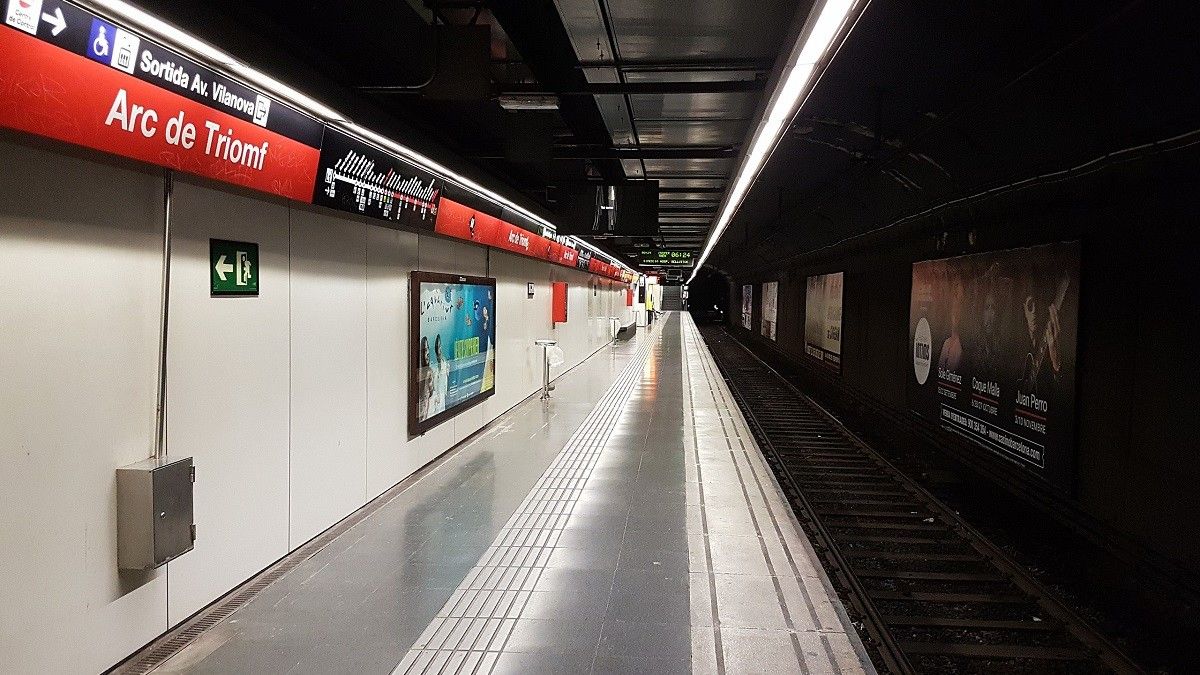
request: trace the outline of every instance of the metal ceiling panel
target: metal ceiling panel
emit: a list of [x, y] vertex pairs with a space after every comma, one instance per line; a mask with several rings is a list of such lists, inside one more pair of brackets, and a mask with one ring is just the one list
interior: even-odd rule
[[644, 163], [646, 168], [647, 175], [673, 175], [689, 173], [694, 173], [704, 175], [711, 175], [718, 174], [727, 175], [732, 169], [734, 159], [645, 159]]
[[611, 61], [613, 56], [609, 49], [609, 43], [600, 9], [595, 0], [555, 0], [555, 5], [581, 62]]
[[707, 93], [703, 94], [670, 94], [648, 95], [639, 94], [630, 96], [636, 119], [646, 118], [657, 120], [709, 120], [745, 119], [747, 126], [757, 107], [759, 97], [757, 93]]
[[726, 178], [659, 178], [660, 188], [714, 188], [723, 189], [727, 180]]
[[659, 223], [682, 224], [708, 224], [712, 218], [704, 216], [669, 216], [663, 215], [659, 217]]
[[726, 70], [712, 71], [690, 70], [666, 70], [644, 71], [634, 70], [625, 72], [626, 81], [631, 82], [715, 82], [738, 81], [755, 81], [763, 71], [757, 70]]
[[639, 138], [643, 144], [681, 146], [685, 145], [708, 146], [735, 146], [741, 143], [745, 134], [746, 120], [654, 120], [638, 119]]
[[[612, 62], [614, 58], [609, 45], [610, 41], [596, 0], [554, 0], [580, 62]], [[619, 95], [604, 95], [595, 97], [603, 119], [615, 145], [632, 145], [638, 142], [624, 97]], [[583, 71], [587, 80], [594, 83], [618, 83], [622, 80], [616, 68], [590, 68]], [[626, 177], [640, 177], [645, 174], [639, 163], [637, 172], [630, 174], [629, 162], [621, 161]]]
[[[727, 87], [704, 87], [725, 90], [702, 93], [679, 93], [696, 89], [681, 83], [759, 82], [772, 67], [796, 10], [807, 10], [808, 1], [762, 0], [752, 6], [720, 0], [692, 0], [684, 6], [673, 0], [554, 0], [586, 78], [590, 83], [647, 84], [662, 83], [662, 92], [595, 95], [597, 105], [615, 146], [630, 148], [631, 156], [619, 159], [627, 178], [657, 178], [660, 182], [660, 232], [685, 236], [674, 241], [688, 247], [699, 247], [733, 169], [738, 148], [743, 142], [762, 98], [761, 85], [750, 85], [746, 91], [729, 91]], [[648, 151], [650, 158], [639, 156], [637, 148], [672, 148], [672, 153]]]
[[638, 159], [621, 159], [620, 163], [624, 171], [627, 178], [645, 178], [645, 173], [643, 166], [643, 161]]
[[751, 6], [726, 0], [692, 0], [684, 4], [673, 0], [597, 0], [607, 4], [609, 14], [619, 39], [622, 57], [626, 59], [667, 59], [733, 57], [774, 57], [796, 7], [797, 2], [785, 0], [760, 0]]
[[602, 115], [608, 128], [614, 144], [619, 145], [632, 145], [636, 143], [636, 139], [624, 96], [607, 94], [595, 96]]

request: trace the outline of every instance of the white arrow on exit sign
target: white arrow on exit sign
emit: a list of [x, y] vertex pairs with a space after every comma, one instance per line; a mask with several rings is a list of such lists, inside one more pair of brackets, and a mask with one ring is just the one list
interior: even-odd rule
[[221, 281], [226, 281], [226, 274], [232, 273], [234, 270], [234, 265], [226, 262], [226, 256], [222, 254], [219, 257], [214, 267], [214, 269], [218, 275]]

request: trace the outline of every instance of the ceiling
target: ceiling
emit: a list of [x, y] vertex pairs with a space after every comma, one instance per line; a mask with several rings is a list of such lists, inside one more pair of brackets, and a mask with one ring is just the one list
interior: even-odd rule
[[[425, 152], [477, 171], [489, 185], [523, 197], [522, 202], [551, 215], [571, 190], [582, 186], [655, 179], [660, 189], [657, 231], [650, 237], [601, 237], [594, 243], [634, 264], [641, 249], [699, 251], [762, 102], [767, 76], [812, 2], [708, 0], [381, 0], [334, 4], [312, 0], [138, 0], [153, 10], [289, 81], [312, 87], [318, 97], [348, 96], [346, 108], [382, 130], [394, 119], [414, 133], [396, 138], [413, 145], [436, 143]], [[1200, 4], [1118, 0], [1015, 0], [1005, 3], [947, 3], [934, 0], [874, 0], [866, 10], [776, 149], [709, 262], [726, 269], [757, 269], [889, 224], [964, 194], [1190, 130], [1196, 108], [1200, 43], [1187, 36]], [[550, 102], [549, 110], [512, 109], [512, 100]]]
[[[566, 197], [585, 186], [652, 180], [660, 186], [657, 229], [652, 236], [598, 236], [593, 242], [635, 266], [640, 250], [686, 250], [698, 255], [763, 94], [766, 81], [798, 10], [807, 13], [810, 2], [693, 0], [684, 5], [667, 0], [376, 0], [332, 5], [314, 0], [204, 0], [201, 13], [168, 0], [141, 0], [153, 10], [212, 35], [214, 22], [228, 22], [249, 35], [239, 53], [276, 73], [294, 70], [280, 59], [289, 58], [303, 67], [294, 78], [316, 73], [431, 138], [550, 212], [566, 203]], [[514, 109], [514, 99], [552, 104], [546, 110]]]
[[588, 82], [628, 87], [628, 91], [594, 96], [613, 146], [629, 152], [619, 161], [623, 178], [659, 181], [659, 232], [652, 240], [620, 239], [611, 245], [628, 253], [640, 247], [699, 252], [737, 159], [738, 150], [755, 118], [766, 79], [798, 7], [796, 2], [765, 0], [752, 5], [721, 0], [700, 0], [683, 5], [666, 0], [556, 0], [555, 6], [568, 33], [575, 56]]
[[[929, 0], [872, 1], [795, 119], [708, 262], [738, 276], [768, 278], [800, 256], [819, 264], [823, 255], [836, 255], [839, 246], [863, 245], [897, 225], [938, 231], [985, 222], [986, 212], [974, 198], [1005, 199], [1017, 213], [1039, 213], [1031, 182], [1052, 183], [1064, 209], [1075, 208], [1065, 196], [1089, 172], [1111, 161], [1132, 162], [1132, 150], [1148, 144], [1163, 152], [1179, 135], [1197, 131], [1200, 106], [1200, 43], [1192, 34], [1200, 21], [1200, 3], [1165, 3], [1140, 0], [1014, 0], [1002, 3], [948, 3]], [[1075, 168], [1084, 169], [1049, 181], [1038, 178]]]

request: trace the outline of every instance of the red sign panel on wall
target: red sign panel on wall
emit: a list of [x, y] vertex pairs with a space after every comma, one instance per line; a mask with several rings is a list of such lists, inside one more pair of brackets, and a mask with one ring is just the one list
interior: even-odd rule
[[556, 323], [564, 323], [568, 321], [567, 282], [557, 281], [552, 283], [552, 321]]
[[[442, 197], [435, 223], [435, 232], [456, 238], [489, 246], [521, 255], [536, 258], [568, 267], [577, 267], [583, 258], [577, 250], [456, 201]], [[616, 267], [592, 257], [588, 261], [588, 271], [598, 275], [621, 279], [621, 271]]]
[[318, 160], [321, 124], [169, 51], [65, 2], [61, 22], [35, 21], [16, 27], [0, 24], [0, 51], [5, 84], [0, 89], [0, 125], [146, 162], [306, 202], [311, 201]]

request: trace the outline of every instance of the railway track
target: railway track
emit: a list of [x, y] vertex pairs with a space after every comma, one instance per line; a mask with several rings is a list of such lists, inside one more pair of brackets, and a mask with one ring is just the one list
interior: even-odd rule
[[878, 669], [895, 673], [1139, 673], [1139, 667], [1045, 586], [922, 487], [905, 476], [812, 399], [803, 394], [723, 330], [706, 326], [701, 332], [756, 437], [831, 575], [859, 623]]

